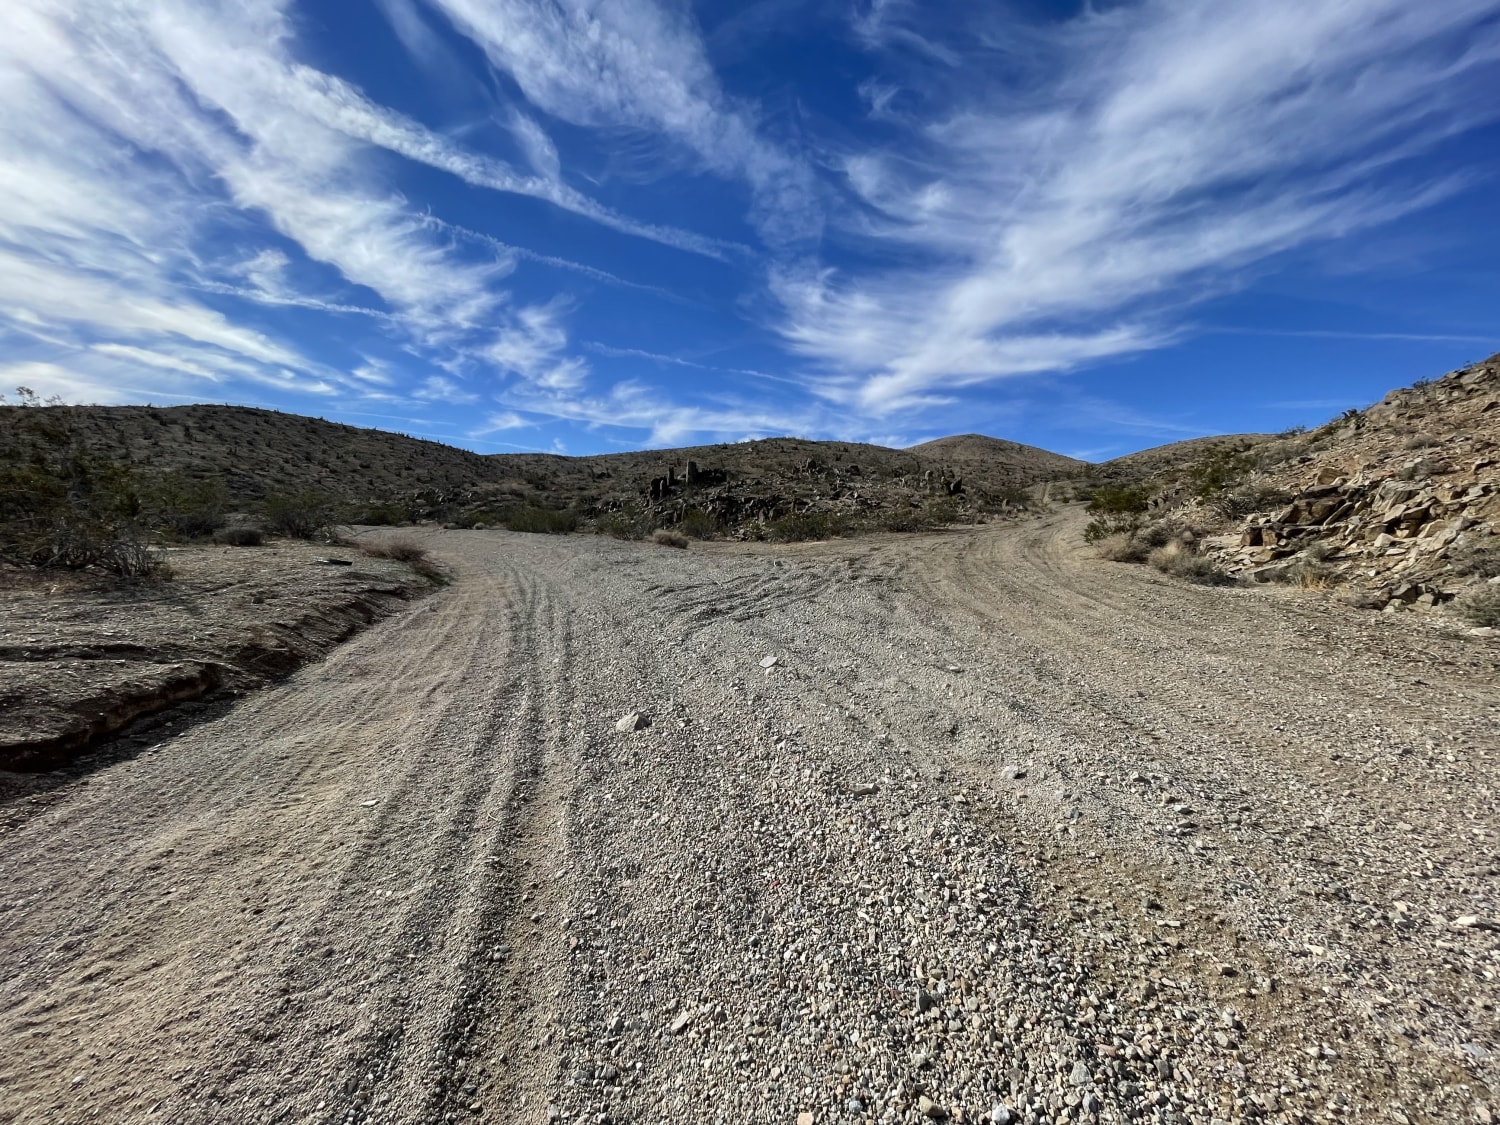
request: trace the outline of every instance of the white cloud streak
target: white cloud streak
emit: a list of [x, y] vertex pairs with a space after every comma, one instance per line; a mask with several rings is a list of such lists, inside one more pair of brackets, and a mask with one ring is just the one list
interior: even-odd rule
[[428, 0], [484, 51], [493, 64], [510, 75], [533, 105], [559, 119], [580, 126], [637, 129], [666, 139], [696, 154], [706, 168], [717, 175], [744, 179], [755, 195], [752, 217], [764, 238], [777, 245], [804, 243], [818, 235], [823, 220], [816, 179], [805, 161], [766, 140], [750, 107], [735, 103], [721, 89], [697, 29], [685, 9], [636, 0]]
[[[108, 362], [111, 376], [151, 380], [189, 369], [160, 361], [185, 341], [218, 350], [218, 362], [201, 370], [321, 393], [327, 385], [368, 386], [209, 306], [208, 296], [238, 298], [269, 306], [372, 317], [430, 349], [455, 348], [460, 355], [491, 354], [506, 371], [554, 386], [572, 385], [587, 366], [569, 358], [559, 316], [513, 305], [500, 285], [514, 269], [516, 254], [475, 254], [385, 183], [380, 149], [448, 172], [474, 186], [533, 197], [623, 232], [716, 258], [736, 251], [724, 244], [616, 215], [561, 182], [557, 153], [536, 123], [515, 118], [539, 174], [520, 173], [502, 161], [466, 150], [295, 58], [296, 37], [283, 0], [121, 0], [16, 0], [0, 9], [0, 329], [57, 347], [84, 366]], [[347, 283], [379, 297], [352, 301], [333, 292]]]
[[[1460, 180], [1426, 177], [1401, 163], [1493, 118], [1500, 107], [1484, 93], [1500, 52], [1495, 0], [1239, 0], [1207, 5], [1185, 0], [1147, 0], [1081, 16], [1039, 44], [1047, 78], [1027, 89], [991, 87], [929, 123], [900, 148], [851, 151], [843, 162], [849, 186], [868, 208], [852, 235], [872, 247], [904, 247], [922, 263], [851, 276], [801, 265], [781, 267], [772, 277], [789, 346], [840, 373], [825, 389], [860, 409], [878, 413], [918, 406], [934, 392], [1025, 372], [1057, 370], [1161, 345], [1174, 335], [1155, 327], [1168, 309], [1235, 284], [1239, 270], [1313, 241], [1345, 235], [1415, 210], [1462, 186]], [[895, 3], [876, 3], [857, 28], [871, 40], [892, 29]], [[978, 77], [983, 56], [969, 61]]]

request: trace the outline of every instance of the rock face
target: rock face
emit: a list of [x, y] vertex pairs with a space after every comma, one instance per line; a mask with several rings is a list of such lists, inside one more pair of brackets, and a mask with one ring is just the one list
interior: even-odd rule
[[1290, 493], [1291, 501], [1244, 519], [1238, 532], [1208, 540], [1209, 551], [1230, 570], [1261, 581], [1285, 578], [1288, 567], [1315, 563], [1329, 580], [1367, 591], [1365, 603], [1374, 607], [1440, 604], [1467, 586], [1492, 577], [1487, 559], [1500, 555], [1500, 360], [1499, 356], [1441, 378], [1390, 393], [1381, 403], [1309, 436], [1305, 451], [1266, 475], [1266, 482]]

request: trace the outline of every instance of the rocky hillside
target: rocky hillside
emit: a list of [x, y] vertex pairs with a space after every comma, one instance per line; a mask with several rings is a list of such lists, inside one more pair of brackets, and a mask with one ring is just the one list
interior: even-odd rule
[[1208, 539], [1207, 550], [1233, 573], [1265, 581], [1310, 576], [1317, 584], [1346, 585], [1361, 591], [1354, 599], [1375, 608], [1438, 604], [1500, 574], [1500, 355], [1464, 369], [1396, 391], [1365, 411], [1349, 413], [1314, 432], [1256, 446], [1267, 467], [1237, 487], [1241, 496], [1261, 497], [1266, 501], [1234, 524], [1229, 533]]
[[666, 450], [577, 457], [537, 454], [482, 455], [430, 441], [261, 409], [196, 404], [177, 407], [0, 407], [0, 457], [17, 452], [21, 412], [64, 428], [90, 453], [148, 478], [163, 474], [226, 485], [231, 505], [252, 512], [269, 496], [316, 491], [353, 506], [348, 510], [393, 519], [434, 519], [462, 524], [505, 524], [517, 510], [558, 512], [586, 522], [624, 521], [636, 529], [674, 525], [697, 512], [723, 530], [753, 534], [760, 525], [798, 514], [826, 520], [900, 526], [911, 518], [970, 518], [1023, 505], [1027, 486], [1077, 471], [1084, 463], [1019, 443], [971, 435], [900, 450], [871, 445], [784, 438]]

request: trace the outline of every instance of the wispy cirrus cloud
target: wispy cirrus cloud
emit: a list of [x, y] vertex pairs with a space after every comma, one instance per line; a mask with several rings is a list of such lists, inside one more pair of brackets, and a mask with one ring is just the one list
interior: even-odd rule
[[[791, 348], [840, 374], [825, 386], [842, 401], [877, 414], [919, 405], [944, 390], [1031, 371], [1058, 370], [1171, 342], [1171, 312], [1197, 297], [1231, 288], [1245, 268], [1311, 242], [1349, 234], [1426, 206], [1464, 183], [1457, 178], [1425, 175], [1408, 161], [1444, 141], [1495, 119], [1499, 106], [1483, 92], [1495, 79], [1500, 37], [1494, 0], [1363, 0], [1353, 3], [1259, 0], [1203, 5], [1181, 0], [1147, 0], [1093, 12], [1026, 39], [1041, 60], [913, 125], [902, 145], [850, 150], [842, 160], [847, 185], [865, 206], [850, 235], [872, 247], [905, 248], [906, 264], [857, 272], [796, 265], [773, 273], [773, 288], [786, 314], [780, 328]], [[905, 6], [886, 0], [857, 11], [854, 28], [871, 44], [900, 41]], [[964, 60], [971, 79], [979, 77], [986, 47]]]
[[726, 95], [711, 65], [700, 34], [687, 9], [643, 0], [633, 3], [592, 3], [587, 0], [427, 0], [479, 46], [495, 66], [508, 73], [533, 105], [558, 119], [583, 127], [633, 129], [690, 150], [713, 174], [745, 180], [754, 193], [753, 219], [764, 237], [777, 246], [806, 243], [819, 234], [824, 220], [817, 179], [803, 157], [767, 140], [752, 108]]
[[247, 0], [243, 3], [132, 2], [71, 4], [60, 0], [17, 0], [0, 14], [0, 331], [32, 341], [41, 362], [74, 364], [82, 382], [121, 379], [161, 387], [169, 376], [259, 381], [318, 393], [335, 384], [357, 392], [369, 386], [229, 313], [226, 300], [374, 318], [394, 334], [451, 354], [455, 363], [489, 358], [502, 372], [559, 386], [587, 368], [569, 357], [560, 315], [513, 302], [503, 286], [518, 259], [495, 244], [477, 252], [390, 186], [376, 153], [383, 151], [440, 169], [473, 186], [536, 198], [620, 231], [716, 258], [728, 252], [722, 243], [619, 216], [561, 182], [546, 136], [521, 114], [515, 118], [540, 173], [522, 173], [494, 157], [467, 151], [402, 115], [374, 103], [347, 82], [299, 62], [287, 0]]

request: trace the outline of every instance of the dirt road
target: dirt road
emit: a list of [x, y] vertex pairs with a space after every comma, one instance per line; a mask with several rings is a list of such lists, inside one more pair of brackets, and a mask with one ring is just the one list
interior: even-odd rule
[[[784, 548], [713, 545], [679, 551], [599, 539], [443, 531], [429, 538], [458, 581], [282, 684], [70, 788], [0, 838], [0, 1122], [387, 1122], [1292, 1121], [1484, 1122], [1500, 1112], [1500, 975], [1499, 654], [1492, 642], [1275, 591], [1195, 588], [1079, 551], [1077, 512], [1022, 526]], [[647, 730], [616, 731], [628, 711], [650, 714]]]

